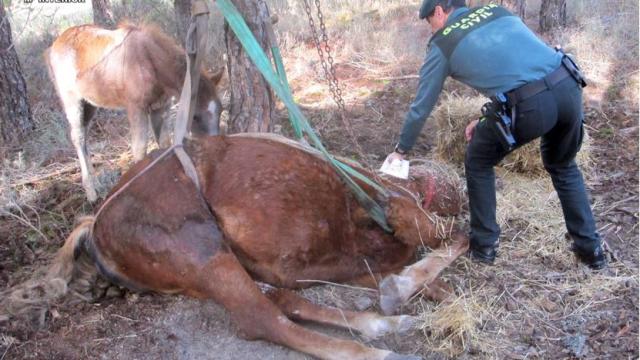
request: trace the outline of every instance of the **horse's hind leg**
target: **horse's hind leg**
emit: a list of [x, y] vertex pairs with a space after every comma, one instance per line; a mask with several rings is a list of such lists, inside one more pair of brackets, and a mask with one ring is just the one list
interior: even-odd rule
[[71, 140], [77, 152], [80, 164], [82, 177], [82, 183], [87, 195], [88, 201], [94, 202], [97, 198], [94, 182], [94, 171], [90, 161], [90, 155], [86, 144], [87, 128], [90, 120], [96, 108], [84, 102], [80, 97], [68, 91], [62, 99], [63, 107], [69, 123], [70, 127]]
[[130, 126], [130, 130], [132, 142], [131, 147], [134, 161], [140, 161], [145, 156], [148, 137], [148, 123], [149, 123], [147, 111], [136, 105], [131, 104], [127, 108], [127, 113]]
[[290, 318], [298, 320], [306, 320], [339, 327], [346, 328], [357, 331], [369, 339], [374, 339], [389, 333], [401, 333], [409, 330], [414, 327], [416, 321], [415, 317], [405, 315], [397, 316], [382, 316], [373, 312], [360, 312], [345, 310], [327, 306], [320, 306], [309, 301], [289, 290], [279, 289], [271, 289], [266, 295]]
[[367, 347], [354, 341], [343, 340], [334, 338], [308, 330], [288, 319], [258, 288], [233, 254], [220, 250], [200, 273], [193, 288], [192, 295], [212, 298], [223, 306], [230, 312], [232, 319], [245, 336], [252, 339], [262, 339], [286, 346], [322, 359], [413, 360], [420, 358], [413, 356], [403, 356], [389, 351]]

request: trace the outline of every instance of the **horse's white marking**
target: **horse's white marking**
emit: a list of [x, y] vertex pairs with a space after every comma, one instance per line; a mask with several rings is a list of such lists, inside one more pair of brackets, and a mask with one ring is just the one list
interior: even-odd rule
[[417, 319], [411, 316], [405, 315], [398, 316], [390, 316], [382, 317], [378, 316], [368, 319], [359, 329], [364, 336], [370, 339], [374, 339], [389, 333], [403, 333], [411, 329], [416, 323]]
[[399, 293], [403, 298], [407, 298], [412, 295], [415, 287], [415, 278], [408, 276], [395, 276], [395, 283], [397, 287]]
[[61, 53], [52, 52], [50, 61], [52, 66], [52, 70], [54, 73], [55, 81], [61, 93], [78, 96], [75, 92], [76, 87], [77, 73], [75, 62], [76, 58], [74, 50], [68, 50]]
[[388, 320], [384, 319], [377, 318], [371, 320], [366, 323], [366, 328], [362, 329], [363, 335], [371, 339], [374, 339], [383, 335], [387, 333], [391, 330], [391, 327]]
[[217, 112], [218, 106], [216, 102], [215, 101], [211, 101], [208, 105], [207, 110], [211, 115], [213, 117], [217, 117]]
[[208, 105], [207, 110], [210, 114], [210, 118], [212, 121], [217, 122], [221, 119], [219, 119], [218, 104], [217, 105], [216, 101], [210, 101]]

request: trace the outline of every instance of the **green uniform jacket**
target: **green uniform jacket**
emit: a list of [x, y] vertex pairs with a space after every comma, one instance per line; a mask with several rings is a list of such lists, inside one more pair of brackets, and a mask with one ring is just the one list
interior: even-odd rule
[[[400, 137], [399, 146], [401, 150], [408, 151], [413, 147], [418, 136], [437, 101], [445, 80], [449, 76], [477, 90], [488, 97], [500, 92], [505, 92], [542, 78], [560, 66], [562, 55], [544, 43], [517, 16], [504, 16], [479, 26], [468, 33], [462, 38], [448, 58], [435, 42], [430, 42], [427, 51], [426, 59], [420, 71], [420, 77], [417, 94], [406, 116]], [[470, 10], [465, 7], [454, 10], [449, 17], [445, 26], [455, 26], [457, 19], [467, 14]]]

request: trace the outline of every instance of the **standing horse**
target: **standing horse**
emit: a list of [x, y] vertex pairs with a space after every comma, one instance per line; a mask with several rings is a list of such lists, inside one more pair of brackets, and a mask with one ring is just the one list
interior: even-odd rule
[[[183, 294], [214, 300], [225, 307], [242, 333], [251, 339], [265, 339], [323, 359], [411, 360], [416, 358], [366, 346], [353, 341], [337, 339], [307, 329], [289, 319], [306, 320], [353, 329], [370, 338], [411, 328], [411, 316], [382, 316], [372, 312], [352, 312], [315, 305], [287, 290], [308, 286], [310, 280], [358, 283], [376, 287], [376, 278], [400, 270], [400, 275], [391, 275], [381, 282], [381, 304], [386, 313], [392, 313], [413, 294], [423, 289], [437, 290], [436, 276], [468, 248], [468, 238], [460, 231], [443, 232], [438, 229], [450, 227], [419, 206], [421, 202], [404, 189], [388, 181], [383, 183], [391, 192], [386, 207], [387, 220], [395, 231], [388, 234], [373, 222], [329, 164], [312, 151], [280, 140], [272, 135], [199, 138], [187, 143], [186, 149], [196, 165], [202, 192], [198, 191], [170, 150], [156, 151], [125, 173], [97, 215], [84, 220], [70, 235], [51, 268], [44, 284], [67, 283], [82, 273], [79, 264], [94, 263], [101, 274], [113, 282], [131, 289]], [[422, 204], [439, 203], [447, 194], [440, 178], [434, 177], [416, 181], [434, 199]], [[20, 303], [39, 304], [19, 288], [5, 298], [4, 308], [20, 309]], [[436, 249], [421, 261], [405, 268], [415, 256], [420, 244]], [[253, 281], [262, 281], [277, 287], [263, 294]], [[369, 194], [375, 193], [370, 187], [360, 184]], [[372, 175], [360, 169], [367, 177]]]
[[[81, 168], [82, 182], [90, 201], [97, 200], [90, 157], [86, 144], [87, 128], [97, 107], [127, 110], [131, 134], [133, 159], [137, 161], [143, 158], [146, 152], [148, 124], [150, 120], [156, 140], [161, 147], [168, 147], [170, 140], [163, 118], [173, 96], [178, 96], [181, 90], [186, 70], [186, 61], [183, 50], [171, 39], [156, 28], [150, 26], [138, 27], [130, 25], [121, 25], [115, 30], [108, 30], [92, 25], [83, 25], [70, 28], [57, 38], [45, 54], [50, 74], [62, 103], [71, 131], [71, 138], [77, 152]], [[218, 122], [222, 107], [215, 88], [222, 75], [222, 71], [214, 75], [202, 74], [194, 114], [194, 131], [215, 135], [218, 131]]]

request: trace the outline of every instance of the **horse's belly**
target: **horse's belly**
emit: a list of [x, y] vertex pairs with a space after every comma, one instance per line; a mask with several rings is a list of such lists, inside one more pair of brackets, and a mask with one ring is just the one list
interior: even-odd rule
[[202, 172], [205, 198], [213, 210], [226, 239], [242, 263], [257, 279], [276, 285], [290, 287], [304, 286], [299, 280], [312, 279], [336, 281], [352, 278], [367, 272], [366, 259], [373, 269], [385, 261], [380, 255], [387, 248], [393, 250], [398, 242], [373, 224], [332, 168], [322, 159], [297, 148], [270, 140], [236, 137], [212, 137], [204, 139], [193, 149]]
[[[128, 99], [126, 98], [124, 90], [124, 85], [104, 78], [98, 74], [86, 74], [78, 77], [77, 84], [82, 98], [90, 104], [96, 107], [111, 109], [122, 109], [126, 107]], [[96, 86], [96, 84], [100, 84], [100, 86]]]

